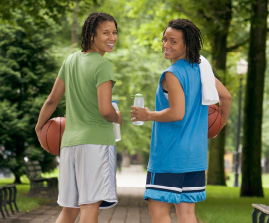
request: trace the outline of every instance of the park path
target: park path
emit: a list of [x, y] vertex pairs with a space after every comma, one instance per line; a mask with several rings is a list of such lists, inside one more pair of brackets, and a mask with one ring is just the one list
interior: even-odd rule
[[[150, 223], [150, 218], [148, 212], [147, 202], [143, 200], [143, 196], [145, 184], [146, 174], [143, 170], [142, 166], [138, 165], [132, 165], [128, 168], [123, 168], [121, 173], [117, 173], [118, 196], [119, 202], [115, 207], [108, 209], [100, 210], [99, 215], [99, 223]], [[61, 208], [56, 204], [56, 200], [50, 204], [39, 208], [30, 212], [21, 213], [14, 215], [10, 217], [6, 220], [0, 219], [0, 222], [7, 223], [54, 223], [61, 210]], [[171, 210], [172, 223], [177, 223], [174, 207]], [[79, 216], [76, 222], [77, 223], [79, 222]]]

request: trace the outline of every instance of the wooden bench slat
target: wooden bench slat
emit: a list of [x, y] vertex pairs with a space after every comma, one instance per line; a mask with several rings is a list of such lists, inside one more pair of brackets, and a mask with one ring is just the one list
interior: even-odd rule
[[252, 204], [252, 207], [257, 209], [266, 214], [269, 215], [269, 206], [268, 206], [261, 204]]
[[54, 177], [50, 178], [46, 178], [42, 177], [42, 169], [38, 161], [34, 161], [28, 160], [30, 161], [25, 161], [26, 169], [26, 174], [30, 181], [30, 189], [28, 195], [29, 196], [36, 195], [40, 194], [41, 191], [46, 191], [47, 195], [50, 197], [58, 194], [58, 178]]

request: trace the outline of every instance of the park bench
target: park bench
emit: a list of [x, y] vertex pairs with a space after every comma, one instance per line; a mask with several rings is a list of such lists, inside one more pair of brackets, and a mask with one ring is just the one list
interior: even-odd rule
[[15, 214], [14, 208], [18, 213], [19, 211], [19, 210], [16, 203], [16, 199], [17, 189], [15, 184], [7, 184], [9, 185], [1, 186], [0, 187], [0, 211], [3, 219], [4, 218], [11, 216], [8, 210], [8, 205], [12, 214]]
[[42, 195], [42, 192], [46, 192], [49, 198], [56, 196], [58, 193], [58, 179], [57, 177], [53, 177], [49, 178], [42, 177], [42, 170], [40, 165], [38, 161], [34, 161], [29, 160], [25, 161], [26, 169], [26, 174], [30, 181], [30, 189], [27, 196], [31, 196]]
[[[258, 223], [265, 223], [265, 220], [266, 216], [269, 216], [269, 206], [268, 206], [261, 204], [252, 204], [252, 206], [254, 209], [252, 213], [252, 223], [257, 223], [257, 218], [259, 219]], [[266, 222], [267, 223], [269, 223], [269, 217]]]

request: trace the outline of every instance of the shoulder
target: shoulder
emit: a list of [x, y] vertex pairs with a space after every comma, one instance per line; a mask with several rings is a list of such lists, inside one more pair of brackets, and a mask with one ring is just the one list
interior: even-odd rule
[[79, 52], [76, 52], [71, 54], [65, 59], [64, 63], [70, 63], [74, 58], [78, 57]]
[[103, 70], [103, 69], [107, 70], [105, 69], [113, 69], [113, 63], [112, 63], [108, 60], [104, 58], [101, 58], [98, 63], [98, 67]]
[[186, 73], [185, 72], [186, 66], [188, 66], [186, 61], [182, 59], [183, 60], [179, 60], [177, 61], [165, 70], [164, 73], [169, 72], [173, 73], [174, 75], [178, 75]]
[[103, 64], [112, 65], [113, 67], [113, 63], [108, 60], [107, 59], [102, 57], [102, 62]]
[[113, 63], [107, 59], [103, 57], [102, 56], [102, 61], [101, 59], [102, 64], [110, 66], [113, 66]]

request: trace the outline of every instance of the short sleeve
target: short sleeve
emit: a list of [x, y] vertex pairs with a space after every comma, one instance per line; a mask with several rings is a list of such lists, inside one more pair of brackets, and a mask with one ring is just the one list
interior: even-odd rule
[[116, 81], [113, 70], [113, 65], [112, 63], [108, 61], [103, 61], [105, 62], [101, 63], [96, 71], [96, 78], [95, 76], [96, 84], [96, 88], [101, 84], [108, 81], [112, 81], [112, 87], [113, 87]]
[[65, 59], [62, 65], [58, 74], [58, 75], [61, 79], [62, 80], [65, 82], [65, 73], [66, 75], [65, 68], [65, 61], [66, 61]]

